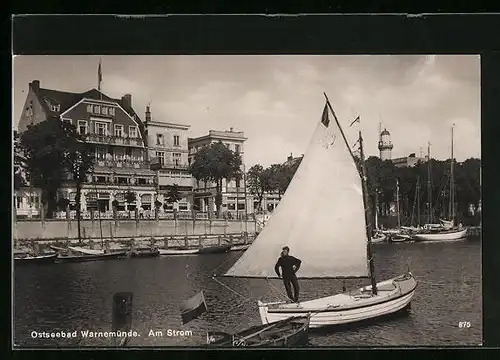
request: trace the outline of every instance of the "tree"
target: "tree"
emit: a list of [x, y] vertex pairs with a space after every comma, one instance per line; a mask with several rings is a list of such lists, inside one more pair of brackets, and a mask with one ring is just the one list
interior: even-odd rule
[[248, 189], [251, 195], [258, 197], [258, 209], [262, 211], [262, 202], [266, 188], [267, 184], [269, 183], [268, 178], [269, 172], [265, 172], [265, 170], [262, 165], [257, 164], [253, 166], [249, 169], [247, 173], [247, 177]]
[[20, 146], [26, 158], [26, 169], [29, 175], [32, 186], [39, 187], [42, 191], [42, 215], [51, 216], [56, 207], [56, 197], [57, 191], [64, 179], [65, 142], [66, 136], [63, 125], [59, 119], [54, 117], [46, 120], [35, 125], [28, 126], [27, 130], [20, 135]]
[[129, 219], [131, 218], [130, 205], [134, 202], [136, 201], [136, 193], [131, 191], [127, 191], [124, 196], [125, 200], [128, 205]]
[[[72, 174], [72, 179], [76, 182], [78, 195], [78, 188], [85, 179], [88, 171], [93, 167], [92, 147], [78, 134], [74, 125], [62, 121], [57, 117], [52, 117], [35, 125], [28, 126], [27, 130], [20, 135], [20, 146], [26, 158], [26, 169], [30, 178], [31, 185], [38, 187], [42, 190], [43, 215], [51, 217], [57, 206], [56, 201], [57, 191], [66, 179], [68, 174]], [[80, 199], [76, 199], [78, 206]]]
[[222, 194], [222, 179], [235, 179], [241, 172], [242, 161], [239, 154], [228, 149], [221, 141], [202, 148], [195, 155], [193, 161], [189, 167], [189, 171], [194, 178], [199, 181], [214, 182], [216, 187], [216, 192], [215, 201], [217, 212], [217, 217], [221, 216]]
[[172, 204], [177, 202], [181, 200], [182, 198], [181, 194], [179, 190], [179, 186], [177, 184], [173, 184], [169, 189], [166, 195], [166, 199], [169, 204]]
[[[93, 148], [90, 144], [86, 142], [85, 137], [76, 131], [76, 127], [63, 121], [63, 129], [66, 136], [64, 156], [64, 168], [71, 175], [72, 181], [74, 181], [76, 189], [75, 203], [76, 207], [76, 214], [78, 226], [78, 239], [81, 239], [80, 227], [81, 209], [81, 193], [82, 185], [86, 180], [88, 173], [93, 170], [95, 159]], [[96, 195], [96, 203], [98, 204]]]
[[21, 187], [25, 186], [25, 183], [23, 178], [20, 173], [15, 173], [14, 176], [13, 181], [14, 185], [13, 183], [14, 190], [16, 190], [17, 191], [21, 189]]

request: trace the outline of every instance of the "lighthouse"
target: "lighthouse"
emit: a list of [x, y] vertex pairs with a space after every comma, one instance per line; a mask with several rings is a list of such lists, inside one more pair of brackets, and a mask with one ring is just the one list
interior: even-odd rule
[[380, 159], [383, 161], [387, 160], [391, 160], [391, 153], [393, 148], [393, 144], [392, 144], [389, 131], [385, 128], [380, 134], [378, 146], [379, 152], [380, 150]]

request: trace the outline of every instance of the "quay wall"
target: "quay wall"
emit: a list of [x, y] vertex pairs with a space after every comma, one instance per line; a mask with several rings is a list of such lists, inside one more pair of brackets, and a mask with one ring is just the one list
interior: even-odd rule
[[[245, 227], [245, 221], [233, 220], [191, 220], [142, 220], [138, 221], [132, 220], [104, 220], [100, 221], [82, 220], [80, 224], [82, 239], [101, 239], [101, 230], [103, 238], [112, 238], [117, 240], [123, 238], [162, 237], [176, 235], [196, 235], [240, 233], [246, 231], [253, 233], [260, 230], [255, 221], [248, 221]], [[51, 240], [78, 239], [77, 221], [58, 220], [32, 221], [18, 221], [13, 224], [13, 238], [17, 240]]]

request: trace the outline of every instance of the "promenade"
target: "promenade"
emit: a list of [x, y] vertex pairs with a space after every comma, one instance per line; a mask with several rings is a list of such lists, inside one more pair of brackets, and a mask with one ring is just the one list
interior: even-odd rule
[[[176, 237], [206, 235], [219, 235], [244, 232], [253, 233], [260, 231], [260, 227], [256, 221], [249, 221], [239, 220], [210, 220], [206, 219], [200, 220], [185, 219], [181, 220], [157, 220], [141, 219], [140, 221], [130, 220], [81, 220], [80, 225], [82, 239], [102, 239], [116, 240], [134, 238], [147, 238], [156, 237], [161, 238], [171, 236]], [[13, 225], [13, 237], [16, 241], [37, 240], [46, 241], [69, 240], [78, 240], [78, 229], [76, 220], [71, 221], [54, 219], [44, 221], [34, 220], [17, 221]]]

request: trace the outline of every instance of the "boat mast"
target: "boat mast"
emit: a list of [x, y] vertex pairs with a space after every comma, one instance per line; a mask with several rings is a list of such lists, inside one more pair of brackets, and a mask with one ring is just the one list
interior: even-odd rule
[[378, 189], [379, 188], [375, 189], [375, 204], [374, 208], [375, 214], [375, 230], [377, 230], [379, 229], [378, 222]]
[[420, 185], [419, 176], [417, 176], [416, 196], [416, 200], [417, 210], [417, 226], [420, 227]]
[[450, 215], [450, 219], [453, 223], [453, 226], [455, 223], [455, 219], [454, 192], [454, 150], [453, 152], [454, 144], [454, 140], [453, 138], [454, 126], [453, 124], [451, 131], [451, 151], [450, 172], [450, 207], [449, 211]]
[[401, 226], [400, 217], [400, 209], [399, 196], [400, 198], [399, 191], [399, 181], [400, 180], [396, 179], [396, 193], [397, 215], [398, 228], [402, 227]]
[[428, 191], [428, 223], [431, 224], [433, 219], [432, 214], [432, 197], [431, 176], [431, 156], [430, 147], [431, 145], [429, 141], [428, 146], [428, 160], [427, 158], [428, 166], [428, 179], [427, 183]]
[[99, 204], [98, 199], [98, 195], [96, 183], [96, 177], [94, 171], [93, 174], [93, 181], [96, 199], [96, 205], [98, 213], [98, 217], [100, 230], [100, 235], [101, 245], [102, 249], [104, 249], [104, 245], [102, 227], [102, 220], [101, 220]]
[[367, 244], [367, 253], [369, 264], [370, 275], [372, 291], [372, 295], [377, 295], [377, 289], [375, 276], [374, 269], [374, 264], [372, 251], [371, 246], [371, 232], [369, 208], [368, 196], [366, 180], [366, 168], [364, 156], [363, 145], [363, 139], [360, 130], [359, 133], [360, 155], [361, 167], [361, 171], [362, 175], [361, 178], [363, 190], [363, 199], [365, 211], [366, 232], [368, 241]]

